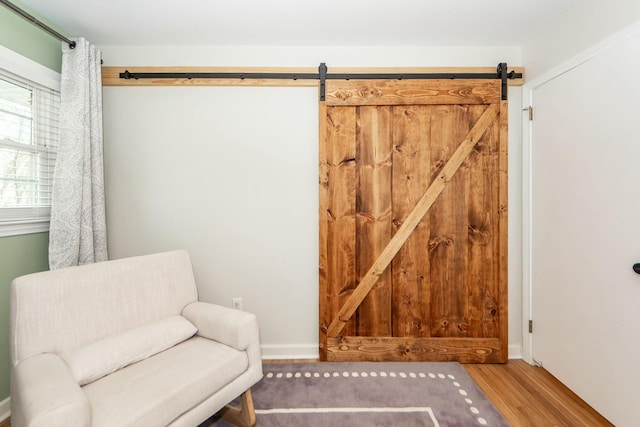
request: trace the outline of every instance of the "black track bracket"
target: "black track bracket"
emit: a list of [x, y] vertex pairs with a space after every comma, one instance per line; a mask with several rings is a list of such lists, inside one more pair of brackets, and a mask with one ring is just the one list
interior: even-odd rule
[[327, 68], [326, 63], [321, 63], [319, 67], [319, 101], [324, 102], [326, 98], [326, 88]]
[[506, 63], [500, 63], [497, 68], [497, 72], [499, 77], [501, 81], [501, 100], [508, 100], [508, 83], [509, 75], [507, 65]]

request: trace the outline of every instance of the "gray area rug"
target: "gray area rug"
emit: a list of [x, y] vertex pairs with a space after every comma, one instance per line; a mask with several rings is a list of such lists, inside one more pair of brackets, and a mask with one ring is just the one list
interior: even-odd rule
[[[332, 427], [415, 426], [444, 427], [505, 426], [509, 425], [473, 381], [459, 363], [391, 362], [328, 362], [322, 363], [264, 364], [264, 378], [252, 388], [258, 427], [292, 426], [309, 427]], [[230, 424], [214, 417], [200, 426], [222, 427]]]

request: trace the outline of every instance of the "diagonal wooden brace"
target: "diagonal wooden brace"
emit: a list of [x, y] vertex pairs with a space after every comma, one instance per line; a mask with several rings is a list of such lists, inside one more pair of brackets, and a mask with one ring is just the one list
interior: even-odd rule
[[483, 114], [469, 132], [441, 171], [428, 188], [396, 233], [383, 250], [347, 300], [329, 326], [327, 332], [327, 337], [337, 337], [357, 309], [414, 230], [448, 184], [454, 175], [470, 154], [475, 146], [489, 126], [493, 123], [499, 112], [500, 104], [490, 104]]

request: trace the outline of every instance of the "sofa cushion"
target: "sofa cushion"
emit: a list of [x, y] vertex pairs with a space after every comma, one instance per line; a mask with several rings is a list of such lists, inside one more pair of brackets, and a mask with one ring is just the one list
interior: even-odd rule
[[68, 353], [62, 354], [62, 358], [68, 365], [76, 381], [81, 385], [90, 383], [135, 362], [145, 359], [177, 344], [194, 335], [197, 331], [196, 327], [182, 316], [171, 316], [171, 317], [144, 325], [95, 342]]
[[131, 365], [82, 387], [92, 406], [92, 427], [159, 426], [166, 426], [184, 413], [195, 407], [234, 380], [248, 368], [248, 359], [246, 353], [208, 339], [196, 336], [156, 355]]

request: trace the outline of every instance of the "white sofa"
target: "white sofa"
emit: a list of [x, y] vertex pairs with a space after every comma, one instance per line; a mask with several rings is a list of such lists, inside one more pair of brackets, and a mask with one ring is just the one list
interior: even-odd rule
[[[256, 422], [249, 388], [263, 377], [257, 322], [254, 314], [198, 301], [196, 284], [189, 256], [184, 250], [111, 261], [28, 275], [15, 279], [11, 286], [11, 426], [47, 427], [196, 426], [221, 410], [235, 423], [251, 425]], [[244, 409], [225, 407], [241, 394]]]

